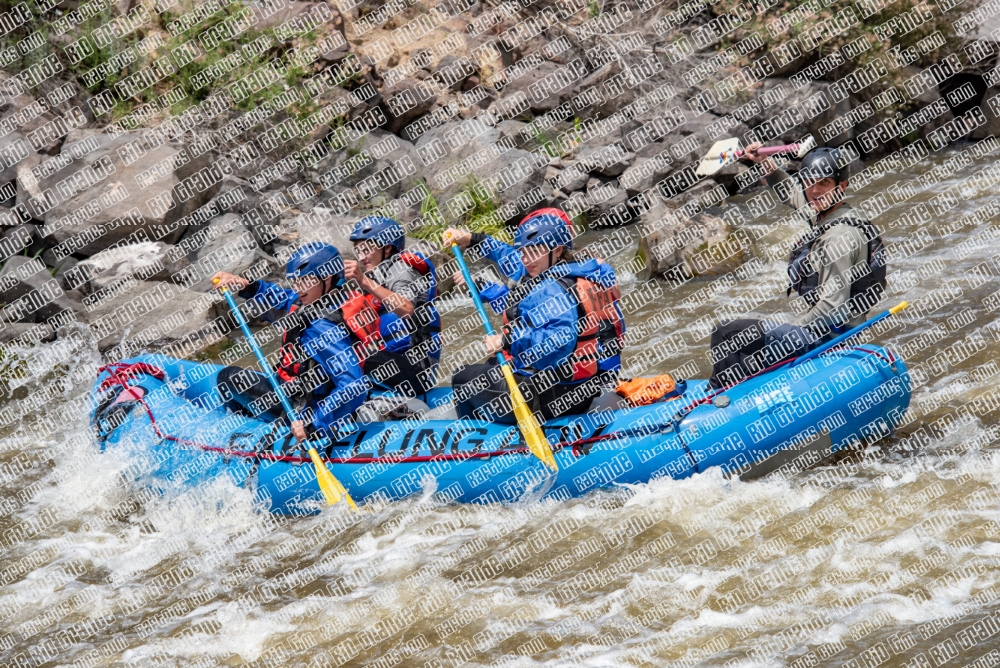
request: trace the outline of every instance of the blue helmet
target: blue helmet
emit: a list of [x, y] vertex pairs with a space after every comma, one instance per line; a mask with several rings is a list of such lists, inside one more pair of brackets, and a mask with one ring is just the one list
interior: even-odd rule
[[349, 238], [350, 241], [355, 242], [366, 240], [373, 240], [380, 246], [393, 246], [397, 252], [405, 249], [405, 233], [400, 223], [394, 220], [382, 217], [368, 216], [359, 221], [354, 228]]
[[293, 281], [310, 275], [322, 279], [332, 276], [342, 280], [344, 275], [344, 266], [342, 256], [337, 248], [329, 244], [317, 242], [311, 242], [301, 247], [292, 254], [286, 266], [286, 277]]
[[573, 235], [565, 213], [555, 209], [548, 208], [531, 213], [521, 222], [516, 230], [514, 240], [514, 248], [519, 249], [528, 246], [543, 246], [551, 250], [559, 246], [572, 249]]

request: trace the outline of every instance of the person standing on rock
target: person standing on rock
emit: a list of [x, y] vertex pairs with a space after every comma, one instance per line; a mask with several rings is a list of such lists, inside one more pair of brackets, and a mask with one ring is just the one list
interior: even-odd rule
[[[443, 235], [444, 244], [466, 248], [475, 244], [482, 256], [494, 262], [513, 284], [512, 288], [486, 283], [481, 292], [496, 312], [503, 312], [504, 325], [501, 333], [485, 337], [485, 347], [491, 355], [501, 351], [510, 359], [518, 386], [533, 412], [539, 412], [545, 421], [561, 415], [585, 413], [606, 384], [615, 379], [621, 368], [621, 351], [624, 344], [625, 323], [617, 301], [620, 295], [613, 267], [593, 259], [579, 261], [573, 257], [571, 224], [565, 213], [556, 209], [543, 209], [529, 214], [517, 227], [513, 247], [484, 234], [448, 228]], [[452, 378], [455, 405], [459, 416], [515, 424], [509, 392], [497, 361], [492, 356], [489, 363], [458, 367]], [[456, 283], [463, 286], [464, 278], [457, 272]]]
[[[220, 271], [213, 276], [219, 284], [238, 292], [239, 297], [255, 302], [261, 310], [288, 313], [280, 319], [284, 325], [277, 374], [289, 399], [302, 419], [291, 423], [292, 434], [301, 442], [324, 432], [335, 431], [365, 400], [369, 386], [364, 377], [365, 352], [377, 349], [381, 342], [377, 328], [370, 326], [378, 318], [361, 293], [345, 287], [344, 263], [338, 250], [329, 244], [311, 243], [300, 248], [289, 258], [285, 275], [294, 285], [293, 291], [262, 280], [252, 281]], [[265, 376], [253, 370], [230, 366], [221, 370], [217, 377], [218, 390], [231, 410], [257, 416], [281, 417], [283, 411]]]
[[377, 314], [376, 325], [384, 343], [382, 348], [367, 358], [366, 373], [372, 379], [406, 397], [414, 397], [425, 393], [435, 385], [440, 353], [440, 317], [434, 305], [436, 294], [436, 271], [430, 260], [418, 251], [405, 251], [405, 231], [397, 221], [382, 217], [368, 216], [357, 223], [348, 239], [353, 242], [356, 261], [345, 261], [345, 278], [354, 281]]
[[740, 319], [716, 323], [711, 336], [712, 374], [709, 387], [717, 389], [737, 382], [773, 364], [800, 355], [864, 321], [867, 313], [881, 300], [886, 284], [885, 250], [879, 231], [870, 221], [843, 200], [848, 186], [849, 170], [843, 153], [836, 148], [822, 147], [814, 149], [805, 155], [796, 178], [791, 177], [768, 157], [757, 154], [763, 143], [755, 142], [746, 147], [746, 158], [764, 167], [766, 184], [774, 189], [781, 199], [805, 218], [811, 228], [793, 245], [788, 262], [789, 294], [794, 291], [805, 300], [808, 310], [790, 323], [779, 323], [769, 320]]

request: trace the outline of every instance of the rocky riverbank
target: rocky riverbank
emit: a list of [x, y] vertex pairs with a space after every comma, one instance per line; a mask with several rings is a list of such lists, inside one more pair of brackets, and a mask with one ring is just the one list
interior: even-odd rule
[[[329, 4], [324, 2], [232, 3], [217, 9], [122, 1], [99, 10], [114, 29], [74, 21], [91, 5], [74, 3], [38, 13], [16, 31], [18, 49], [34, 48], [1, 78], [3, 124], [0, 205], [4, 342], [45, 340], [72, 319], [88, 323], [103, 350], [119, 354], [154, 345], [187, 355], [219, 339], [232, 327], [209, 290], [208, 277], [217, 270], [274, 278], [291, 249], [306, 241], [324, 239], [348, 251], [347, 232], [360, 216], [375, 213], [398, 218], [428, 253], [446, 223], [502, 234], [533, 207], [561, 206], [584, 228], [638, 224], [639, 262], [647, 275], [718, 275], [746, 259], [739, 210], [718, 205], [750, 183], [737, 163], [706, 179], [695, 176], [694, 167], [716, 139], [737, 136], [790, 144], [810, 134], [822, 144], [843, 146], [858, 169], [919, 139], [934, 147], [963, 137], [984, 138], [1000, 130], [992, 71], [997, 50], [990, 34], [931, 24], [894, 50], [848, 20], [836, 31], [816, 16], [801, 14], [798, 27], [824, 25], [826, 42], [792, 59], [782, 55], [808, 40], [787, 32], [782, 49], [749, 29], [772, 12], [744, 16], [724, 3], [673, 8], [647, 3], [609, 7], [544, 0], [525, 5], [462, 2]], [[38, 45], [25, 28], [46, 25], [48, 40]], [[156, 62], [156, 77], [136, 64]]]

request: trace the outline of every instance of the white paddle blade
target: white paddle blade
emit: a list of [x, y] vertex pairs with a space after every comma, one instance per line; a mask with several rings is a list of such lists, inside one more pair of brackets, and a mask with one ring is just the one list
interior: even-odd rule
[[695, 173], [700, 176], [709, 176], [714, 174], [721, 170], [726, 165], [736, 161], [736, 151], [740, 149], [740, 142], [738, 138], [730, 138], [732, 139], [721, 140], [714, 143], [709, 151], [702, 159]]
[[800, 141], [798, 150], [796, 153], [796, 158], [801, 159], [817, 145], [813, 135], [809, 135], [801, 141]]

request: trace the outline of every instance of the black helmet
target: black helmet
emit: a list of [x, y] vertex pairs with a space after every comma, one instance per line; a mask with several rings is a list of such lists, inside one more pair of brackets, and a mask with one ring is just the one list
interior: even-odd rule
[[815, 181], [825, 178], [833, 178], [838, 184], [849, 179], [849, 167], [842, 152], [838, 148], [826, 147], [819, 147], [808, 152], [803, 158], [798, 175], [800, 182]]

